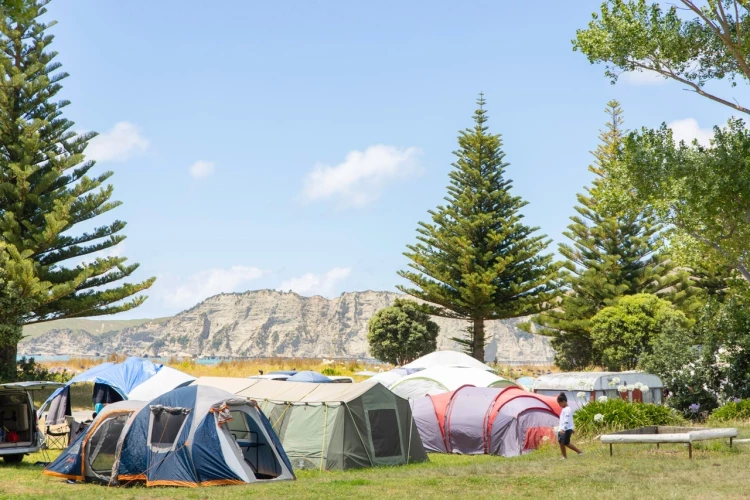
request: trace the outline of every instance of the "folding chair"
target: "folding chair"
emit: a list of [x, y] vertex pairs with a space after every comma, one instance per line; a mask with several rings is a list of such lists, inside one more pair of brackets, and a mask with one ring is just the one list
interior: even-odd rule
[[64, 449], [68, 446], [69, 428], [66, 423], [53, 426], [47, 426], [45, 432], [45, 447], [48, 449]]

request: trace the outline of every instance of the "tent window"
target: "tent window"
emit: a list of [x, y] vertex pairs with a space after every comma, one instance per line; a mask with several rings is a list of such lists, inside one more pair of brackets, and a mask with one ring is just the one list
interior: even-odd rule
[[232, 419], [228, 424], [228, 429], [241, 451], [245, 461], [251, 468], [257, 479], [269, 479], [277, 477], [281, 474], [281, 466], [274, 453], [273, 448], [260, 428], [250, 415], [242, 411], [231, 411]]
[[153, 416], [153, 421], [150, 436], [150, 444], [162, 447], [170, 447], [175, 443], [184, 424], [188, 416], [188, 411], [154, 411]]
[[91, 469], [98, 474], [105, 474], [109, 476], [115, 460], [115, 456], [118, 440], [127, 421], [130, 416], [129, 412], [107, 420], [98, 427], [93, 435], [90, 439], [88, 446], [88, 458]]
[[400, 440], [400, 431], [395, 409], [381, 409], [379, 410], [371, 410], [367, 412], [370, 425], [370, 429], [374, 452], [375, 457], [393, 457], [402, 455]]
[[250, 437], [250, 431], [248, 427], [244, 417], [244, 413], [237, 411], [231, 411], [232, 420], [228, 422], [228, 427], [229, 431], [233, 436], [237, 440], [248, 440]]
[[95, 383], [92, 399], [94, 404], [109, 404], [121, 401], [124, 399], [114, 388], [107, 384]]

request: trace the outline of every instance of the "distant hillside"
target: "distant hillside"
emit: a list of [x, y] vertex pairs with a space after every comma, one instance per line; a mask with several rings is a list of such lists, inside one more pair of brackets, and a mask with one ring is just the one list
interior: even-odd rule
[[160, 322], [165, 321], [170, 318], [159, 318], [154, 320], [150, 319], [114, 320], [69, 319], [48, 322], [24, 326], [23, 332], [26, 337], [35, 338], [54, 330], [60, 330], [83, 331], [95, 336], [101, 335], [105, 333], [114, 332], [127, 328], [139, 326], [148, 322]]
[[[143, 320], [138, 324], [125, 327], [124, 322], [111, 322], [107, 326], [95, 321], [83, 327], [57, 325], [57, 329], [32, 339], [25, 339], [19, 346], [20, 354], [38, 354], [85, 355], [117, 353], [139, 356], [302, 357], [367, 358], [369, 354], [366, 337], [368, 321], [378, 310], [391, 304], [400, 294], [389, 292], [372, 291], [345, 293], [333, 300], [318, 296], [308, 297], [272, 290], [259, 290], [242, 293], [222, 294], [207, 299], [194, 307], [171, 318], [159, 320]], [[486, 322], [487, 339], [486, 360], [509, 363], [520, 362], [548, 365], [555, 354], [547, 337], [524, 332], [517, 328], [519, 319]], [[439, 349], [461, 349], [450, 337], [461, 336], [467, 325], [464, 321], [442, 318], [434, 318], [440, 327]]]

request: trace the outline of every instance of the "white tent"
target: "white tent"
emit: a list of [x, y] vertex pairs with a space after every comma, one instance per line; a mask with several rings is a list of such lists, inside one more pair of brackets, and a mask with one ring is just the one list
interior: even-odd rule
[[419, 358], [403, 366], [403, 368], [418, 368], [425, 369], [438, 366], [445, 367], [461, 367], [476, 368], [482, 370], [492, 371], [492, 368], [481, 362], [466, 354], [454, 351], [436, 351]]
[[144, 401], [150, 401], [181, 386], [188, 385], [196, 378], [178, 370], [165, 366], [163, 366], [155, 375], [134, 388], [127, 396], [129, 400]]
[[411, 374], [421, 371], [423, 369], [409, 368], [397, 368], [377, 374], [364, 382], [374, 383], [378, 382], [387, 387], [391, 386], [401, 379]]
[[516, 385], [513, 381], [505, 379], [485, 370], [473, 368], [435, 366], [412, 374], [402, 378], [389, 387], [392, 392], [401, 397], [414, 399], [423, 397], [427, 395], [433, 395], [455, 390], [466, 385], [478, 387], [504, 387]]

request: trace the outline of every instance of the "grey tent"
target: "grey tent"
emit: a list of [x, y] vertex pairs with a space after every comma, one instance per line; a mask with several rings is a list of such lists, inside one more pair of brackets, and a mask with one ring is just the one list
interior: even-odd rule
[[397, 465], [428, 460], [407, 400], [397, 396], [380, 384], [322, 384], [285, 382], [259, 379], [201, 378], [194, 383], [198, 385], [212, 385], [230, 390], [239, 396], [255, 401], [268, 417], [295, 469], [345, 469], [387, 465]]

